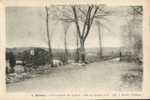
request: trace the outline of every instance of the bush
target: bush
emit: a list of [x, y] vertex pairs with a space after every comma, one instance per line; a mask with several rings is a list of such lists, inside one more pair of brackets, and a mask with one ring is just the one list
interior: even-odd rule
[[10, 73], [11, 72], [14, 72], [14, 68], [16, 64], [16, 59], [13, 53], [14, 52], [6, 52], [6, 59], [10, 65], [11, 66], [8, 66], [7, 65], [6, 70], [7, 74], [9, 72], [8, 69], [7, 67], [10, 67], [10, 71], [11, 69]]
[[23, 60], [26, 66], [27, 65], [38, 66], [47, 64], [49, 59], [48, 54], [48, 52], [46, 50], [38, 48], [35, 48], [33, 49], [35, 53], [33, 54], [35, 55], [31, 55], [30, 52], [31, 49], [29, 50], [24, 51], [23, 54]]

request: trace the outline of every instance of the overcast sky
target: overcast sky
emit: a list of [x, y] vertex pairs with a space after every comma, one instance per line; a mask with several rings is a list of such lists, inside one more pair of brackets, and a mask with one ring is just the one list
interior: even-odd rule
[[[44, 8], [36, 7], [8, 7], [6, 10], [6, 39], [7, 47], [48, 47], [45, 38], [46, 33], [45, 30], [45, 12]], [[111, 31], [109, 31], [104, 28], [100, 28], [102, 29], [103, 37], [103, 47], [118, 47], [122, 46], [121, 41], [120, 35], [122, 30], [121, 29], [120, 27], [125, 23], [125, 17], [117, 16], [113, 15], [113, 16], [108, 17], [111, 21], [106, 23], [106, 25], [109, 29]], [[52, 47], [55, 48], [64, 48], [64, 44], [63, 40], [64, 36], [63, 24], [61, 22], [57, 22], [57, 24], [53, 21], [51, 21], [50, 27], [52, 38]], [[98, 30], [96, 26], [94, 24], [86, 41], [86, 42], [85, 46], [88, 48], [99, 47], [98, 40]], [[68, 48], [75, 48], [76, 46], [76, 44], [75, 39], [76, 41], [75, 32], [75, 28], [74, 24], [70, 24], [70, 27], [67, 34], [67, 41]], [[118, 9], [119, 8], [120, 12], [124, 12], [126, 11], [124, 8], [124, 7], [114, 7]]]

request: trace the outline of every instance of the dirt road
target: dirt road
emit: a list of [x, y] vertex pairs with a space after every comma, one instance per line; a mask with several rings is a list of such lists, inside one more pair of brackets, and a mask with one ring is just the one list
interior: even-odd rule
[[121, 76], [125, 73], [130, 69], [140, 67], [133, 63], [117, 62], [111, 62], [105, 61], [107, 62], [98, 62], [86, 65], [87, 66], [71, 65], [64, 66], [57, 68], [56, 68], [48, 74], [44, 75], [42, 75], [39, 77], [34, 78], [26, 80], [21, 82], [9, 84], [7, 86], [7, 90], [13, 92], [11, 91], [18, 92], [47, 92], [45, 91], [54, 92], [64, 92], [62, 91], [71, 92], [86, 92], [90, 90], [90, 92], [107, 91], [132, 91], [139, 90], [141, 89], [137, 86], [136, 85], [132, 86], [128, 85], [129, 86], [124, 86], [123, 82], [121, 80]]

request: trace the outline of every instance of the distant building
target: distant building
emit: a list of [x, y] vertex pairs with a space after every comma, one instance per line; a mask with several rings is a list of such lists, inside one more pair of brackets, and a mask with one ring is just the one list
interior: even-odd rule
[[30, 55], [34, 56], [35, 54], [35, 49], [30, 49]]

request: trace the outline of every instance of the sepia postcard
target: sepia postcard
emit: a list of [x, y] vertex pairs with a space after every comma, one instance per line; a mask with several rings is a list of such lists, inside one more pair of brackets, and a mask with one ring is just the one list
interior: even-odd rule
[[139, 100], [146, 100], [150, 99], [150, 66], [150, 41], [149, 43], [150, 35], [150, 0], [55, 0], [1, 0], [0, 3], [0, 80], [1, 78], [0, 87], [0, 100], [11, 100], [28, 99], [34, 100], [65, 99], [81, 99], [120, 100], [128, 100], [132, 99]]

